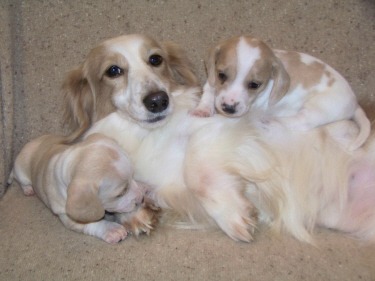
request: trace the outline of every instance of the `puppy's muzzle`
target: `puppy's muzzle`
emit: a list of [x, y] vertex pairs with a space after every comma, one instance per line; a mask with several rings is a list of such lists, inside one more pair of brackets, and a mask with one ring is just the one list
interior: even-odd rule
[[231, 115], [235, 113], [236, 113], [236, 108], [238, 104], [239, 103], [232, 104], [234, 105], [228, 105], [230, 104], [223, 103], [222, 106], [222, 110], [227, 114]]
[[162, 91], [156, 91], [158, 92], [153, 92], [147, 95], [143, 100], [143, 104], [145, 105], [146, 109], [152, 113], [160, 113], [167, 109], [169, 105], [169, 98], [166, 92]]

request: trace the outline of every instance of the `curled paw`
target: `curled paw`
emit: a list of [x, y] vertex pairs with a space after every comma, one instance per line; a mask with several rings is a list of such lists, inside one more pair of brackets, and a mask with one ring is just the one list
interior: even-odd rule
[[194, 109], [190, 111], [189, 112], [190, 115], [198, 117], [204, 117], [202, 118], [209, 117], [213, 116], [213, 112], [211, 112], [211, 110], [207, 108], [199, 109], [201, 108], [197, 108], [195, 109]]
[[107, 228], [103, 236], [103, 240], [107, 242], [112, 244], [117, 243], [125, 239], [126, 238], [128, 233], [125, 227], [119, 224], [115, 223], [111, 223]]
[[117, 220], [129, 230], [133, 235], [138, 236], [143, 233], [149, 234], [158, 224], [161, 211], [161, 209], [152, 204], [148, 203], [143, 203], [138, 209], [130, 213], [125, 214], [121, 214], [117, 216]]

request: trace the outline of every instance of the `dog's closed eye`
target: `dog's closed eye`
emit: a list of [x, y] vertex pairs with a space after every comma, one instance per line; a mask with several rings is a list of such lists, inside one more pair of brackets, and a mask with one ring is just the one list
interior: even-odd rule
[[114, 197], [119, 198], [123, 197], [126, 193], [127, 193], [128, 189], [129, 188], [125, 188], [116, 196]]
[[106, 71], [105, 74], [110, 78], [116, 78], [123, 75], [124, 74], [124, 70], [120, 67], [116, 65], [114, 65], [110, 66]]

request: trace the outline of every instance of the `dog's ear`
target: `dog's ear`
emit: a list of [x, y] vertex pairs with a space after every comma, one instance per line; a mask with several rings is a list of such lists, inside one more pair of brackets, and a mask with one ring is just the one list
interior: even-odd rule
[[198, 86], [199, 82], [197, 76], [195, 75], [191, 61], [188, 58], [185, 51], [181, 47], [176, 44], [172, 42], [163, 42], [162, 44], [164, 49], [167, 53], [169, 66], [176, 81], [184, 85], [193, 86]]
[[273, 62], [272, 65], [272, 76], [274, 80], [274, 84], [270, 94], [269, 103], [268, 102], [269, 107], [274, 105], [284, 97], [288, 91], [290, 86], [290, 78], [282, 63], [279, 59], [275, 57]]
[[83, 135], [90, 126], [92, 122], [92, 118], [94, 109], [94, 97], [87, 79], [84, 74], [82, 65], [67, 74], [62, 86], [62, 90], [64, 97], [64, 119], [67, 125], [73, 130], [72, 134], [68, 137], [69, 141], [73, 142]]
[[67, 191], [66, 212], [69, 217], [75, 221], [83, 223], [88, 223], [97, 221], [103, 218], [105, 211], [100, 200], [98, 196], [98, 186], [91, 183], [84, 183], [77, 181], [73, 180], [70, 184]]

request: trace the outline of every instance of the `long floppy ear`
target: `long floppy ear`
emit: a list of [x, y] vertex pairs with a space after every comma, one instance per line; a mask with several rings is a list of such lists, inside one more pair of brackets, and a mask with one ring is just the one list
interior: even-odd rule
[[73, 142], [82, 136], [90, 126], [92, 122], [94, 107], [94, 98], [89, 84], [83, 73], [83, 67], [81, 66], [69, 72], [64, 81], [62, 87], [64, 98], [64, 120], [73, 131], [69, 137], [67, 142]]
[[98, 187], [91, 183], [81, 183], [72, 181], [67, 190], [66, 212], [69, 217], [75, 221], [83, 223], [88, 223], [97, 221], [104, 217], [105, 211], [99, 199], [98, 194]]
[[176, 80], [184, 85], [193, 86], [198, 86], [199, 82], [197, 77], [194, 72], [193, 67], [191, 62], [188, 58], [185, 51], [181, 47], [176, 44], [172, 42], [163, 42], [162, 45], [166, 51], [168, 58], [169, 65]]
[[290, 77], [286, 70], [285, 69], [282, 63], [276, 56], [272, 65], [272, 75], [274, 80], [274, 84], [271, 92], [268, 105], [273, 106], [274, 105], [284, 97], [288, 91], [290, 86]]

